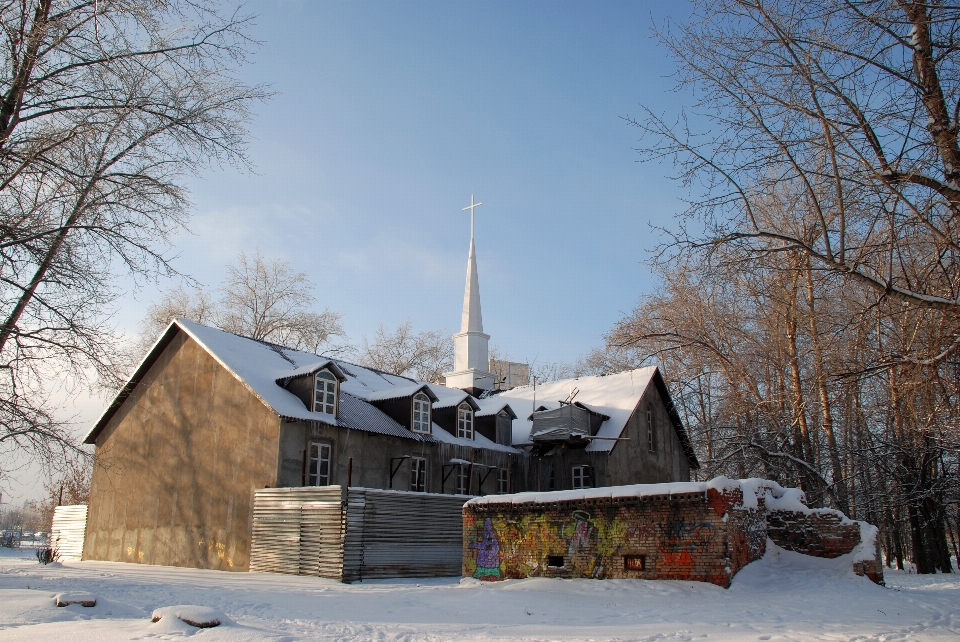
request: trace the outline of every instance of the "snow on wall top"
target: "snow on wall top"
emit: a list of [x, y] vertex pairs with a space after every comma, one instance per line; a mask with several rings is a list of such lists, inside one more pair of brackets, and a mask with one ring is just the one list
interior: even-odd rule
[[[518, 416], [513, 425], [513, 444], [529, 444], [532, 427], [531, 415], [537, 407], [543, 406], [549, 409], [559, 408], [561, 400], [566, 400], [574, 389], [580, 389], [574, 400], [583, 403], [593, 410], [611, 417], [601, 424], [597, 437], [619, 438], [627, 422], [651, 382], [656, 371], [656, 367], [651, 366], [606, 376], [595, 376], [561, 380], [537, 385], [535, 390], [531, 385], [510, 389], [489, 398], [506, 400]], [[610, 451], [617, 442], [610, 440], [594, 440], [586, 447], [586, 451]]]
[[766, 511], [788, 511], [808, 514], [817, 513], [829, 513], [840, 517], [843, 522], [852, 522], [843, 512], [825, 508], [814, 509], [807, 507], [804, 493], [798, 488], [784, 488], [774, 481], [758, 478], [736, 480], [721, 476], [705, 482], [676, 482], [653, 484], [643, 484], [561, 491], [529, 492], [506, 495], [490, 495], [469, 500], [468, 505], [512, 504], [513, 505], [550, 503], [586, 500], [680, 495], [696, 493], [702, 494], [711, 489], [721, 493], [738, 489], [742, 490], [742, 500], [735, 508], [757, 509], [761, 498]]

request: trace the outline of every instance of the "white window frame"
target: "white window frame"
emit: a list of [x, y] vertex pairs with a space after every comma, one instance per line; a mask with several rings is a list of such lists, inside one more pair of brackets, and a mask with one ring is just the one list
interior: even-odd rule
[[646, 407], [646, 417], [648, 437], [648, 451], [651, 453], [656, 453], [656, 438], [652, 404], [648, 403]]
[[431, 434], [432, 414], [432, 409], [431, 402], [428, 396], [422, 392], [418, 392], [413, 398], [411, 429], [414, 432], [427, 434]]
[[[327, 486], [331, 484], [332, 468], [332, 448], [331, 444], [322, 442], [311, 442], [309, 446], [307, 468], [307, 486]], [[326, 465], [326, 474], [321, 474], [324, 462]]]
[[474, 413], [472, 408], [468, 403], [464, 402], [459, 405], [457, 409], [457, 437], [463, 439], [474, 440]]
[[420, 457], [412, 457], [410, 465], [410, 490], [414, 492], [427, 492], [427, 459]]
[[337, 412], [338, 398], [338, 380], [329, 370], [324, 369], [317, 372], [315, 376], [315, 381], [313, 411], [326, 413], [336, 416]]
[[499, 468], [497, 474], [497, 494], [510, 494], [510, 489], [509, 470], [506, 468]]
[[456, 494], [461, 495], [466, 495], [470, 489], [469, 486], [470, 486], [471, 466], [467, 464], [458, 464], [458, 468], [456, 472]]
[[587, 465], [579, 465], [572, 468], [572, 489], [586, 489], [594, 487], [593, 470], [591, 466]]

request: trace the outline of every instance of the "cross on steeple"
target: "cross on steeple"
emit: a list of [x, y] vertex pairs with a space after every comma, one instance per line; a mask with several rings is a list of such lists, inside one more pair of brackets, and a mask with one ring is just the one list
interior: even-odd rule
[[471, 195], [471, 205], [462, 209], [462, 211], [470, 210], [471, 216], [471, 241], [474, 236], [474, 213], [475, 207], [479, 206], [483, 204], [482, 202], [476, 203], [474, 201], [474, 195]]

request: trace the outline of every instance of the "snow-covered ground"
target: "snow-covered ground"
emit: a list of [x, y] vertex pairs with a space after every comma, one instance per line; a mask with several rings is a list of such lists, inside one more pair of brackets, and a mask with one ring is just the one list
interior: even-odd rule
[[[886, 589], [850, 573], [848, 560], [819, 560], [780, 550], [768, 543], [768, 554], [739, 573], [729, 590], [702, 583], [677, 581], [532, 579], [483, 584], [457, 578], [366, 582], [350, 585], [309, 577], [224, 572], [100, 562], [73, 562], [45, 567], [38, 564], [30, 551], [18, 552], [0, 548], [0, 640], [60, 641], [89, 640], [177, 639], [193, 634], [199, 642], [219, 640], [488, 640], [511, 639], [548, 640], [774, 640], [960, 640], [960, 575], [921, 576], [888, 571]], [[219, 628], [195, 629], [170, 618], [151, 623], [153, 610], [177, 605], [195, 605], [215, 608], [229, 616]], [[83, 591], [98, 596], [97, 607], [54, 606], [54, 594]]]

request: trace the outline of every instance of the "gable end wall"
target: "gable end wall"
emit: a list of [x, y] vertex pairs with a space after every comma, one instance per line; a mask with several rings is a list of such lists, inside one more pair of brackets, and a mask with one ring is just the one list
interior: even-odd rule
[[[690, 466], [669, 416], [665, 403], [656, 386], [651, 384], [647, 388], [629, 419], [621, 436], [626, 437], [630, 440], [616, 442], [608, 461], [606, 484], [611, 486], [647, 483], [660, 483], [690, 480]], [[646, 408], [647, 403], [652, 404], [656, 431], [656, 453], [649, 452], [647, 437]]]
[[96, 439], [97, 460], [93, 475], [83, 559], [242, 571], [248, 570], [254, 489], [276, 485], [279, 450], [279, 417], [184, 332], [178, 332]]

